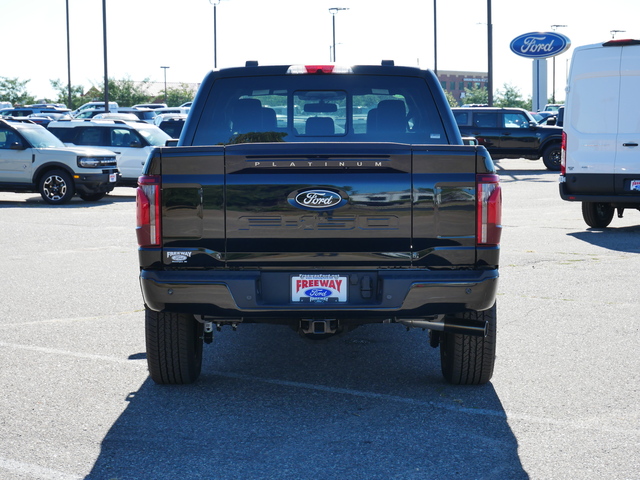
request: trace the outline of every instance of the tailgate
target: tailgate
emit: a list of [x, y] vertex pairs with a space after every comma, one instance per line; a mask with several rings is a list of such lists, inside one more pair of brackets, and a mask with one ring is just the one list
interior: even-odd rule
[[[475, 261], [475, 151], [473, 147], [455, 146], [416, 146], [388, 143], [284, 143], [280, 144], [247, 144], [203, 148], [179, 149], [163, 158], [163, 220], [164, 262], [176, 266], [216, 266], [224, 264], [229, 267], [346, 266], [428, 266], [435, 267], [472, 266]], [[177, 261], [172, 260], [171, 251], [176, 251]]]

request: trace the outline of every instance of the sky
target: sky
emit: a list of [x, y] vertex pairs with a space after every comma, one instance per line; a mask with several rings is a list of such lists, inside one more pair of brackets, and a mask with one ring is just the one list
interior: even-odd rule
[[[336, 64], [379, 64], [382, 59], [392, 59], [397, 64], [434, 69], [434, 0], [395, 0], [391, 2], [377, 2], [370, 0], [219, 0], [216, 10], [217, 64], [219, 68], [243, 65], [246, 60], [256, 60], [261, 64], [329, 63], [332, 44], [333, 20], [329, 7], [349, 8], [337, 13], [335, 20], [336, 42]], [[110, 78], [163, 83], [165, 71], [168, 83], [199, 83], [214, 66], [214, 0], [106, 0], [107, 71]], [[517, 88], [525, 99], [532, 96], [532, 60], [517, 56], [509, 49], [510, 41], [524, 33], [553, 30], [551, 25], [566, 25], [555, 30], [571, 39], [571, 48], [555, 59], [555, 98], [563, 101], [568, 66], [572, 51], [577, 46], [607, 41], [612, 38], [611, 30], [622, 30], [615, 38], [640, 38], [640, 0], [537, 0], [533, 2], [515, 2], [511, 0], [491, 0], [493, 43], [494, 90], [502, 90], [505, 84]], [[66, 86], [68, 78], [66, 0], [0, 0], [0, 27], [4, 46], [0, 64], [0, 77], [29, 81], [26, 86], [28, 92], [37, 98], [55, 96], [49, 80], [59, 79]], [[486, 72], [488, 63], [487, 20], [487, 0], [436, 0], [437, 24], [437, 70]], [[104, 77], [104, 57], [102, 0], [68, 0], [69, 10], [71, 84], [89, 87], [102, 84]], [[548, 59], [548, 94], [553, 94], [552, 62]]]

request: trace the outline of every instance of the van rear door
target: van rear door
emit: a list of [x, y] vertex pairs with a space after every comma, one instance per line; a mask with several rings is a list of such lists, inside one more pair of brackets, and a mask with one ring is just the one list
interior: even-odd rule
[[[567, 137], [567, 174], [613, 174], [613, 169], [618, 126], [618, 103], [620, 88], [620, 78], [618, 74], [620, 67], [620, 49], [600, 47], [576, 49], [572, 61], [567, 115], [564, 122], [564, 126]], [[603, 193], [612, 191], [614, 185], [599, 181], [598, 187]]]
[[634, 189], [640, 192], [640, 118], [638, 114], [640, 110], [640, 67], [640, 45], [630, 45], [617, 48], [621, 51], [620, 68], [620, 97], [618, 123], [618, 132], [616, 144], [615, 171], [618, 176], [615, 189], [617, 193], [624, 193]]

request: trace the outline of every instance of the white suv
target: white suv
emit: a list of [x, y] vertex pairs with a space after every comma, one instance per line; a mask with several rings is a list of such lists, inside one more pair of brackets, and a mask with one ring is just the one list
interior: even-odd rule
[[67, 145], [74, 146], [98, 146], [107, 148], [117, 154], [117, 163], [122, 177], [120, 185], [131, 186], [137, 186], [138, 177], [142, 174], [142, 169], [152, 149], [157, 146], [164, 146], [171, 137], [166, 133], [156, 126], [143, 122], [137, 122], [118, 120], [98, 120], [94, 119], [80, 120], [71, 119], [52, 122], [48, 125], [48, 129]]
[[113, 190], [119, 178], [115, 154], [108, 150], [96, 148], [69, 148], [43, 126], [28, 122], [0, 120], [0, 191], [21, 192], [39, 192], [45, 202], [56, 205], [67, 203], [77, 193], [84, 201], [97, 201]]

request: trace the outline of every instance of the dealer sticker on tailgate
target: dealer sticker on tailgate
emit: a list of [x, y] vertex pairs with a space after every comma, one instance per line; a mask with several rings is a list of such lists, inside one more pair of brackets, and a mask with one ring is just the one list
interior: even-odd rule
[[327, 302], [346, 302], [348, 285], [347, 277], [336, 275], [300, 275], [291, 277], [291, 294], [292, 302], [314, 302], [318, 303]]
[[632, 180], [630, 183], [630, 190], [633, 191], [640, 191], [640, 180]]

